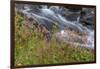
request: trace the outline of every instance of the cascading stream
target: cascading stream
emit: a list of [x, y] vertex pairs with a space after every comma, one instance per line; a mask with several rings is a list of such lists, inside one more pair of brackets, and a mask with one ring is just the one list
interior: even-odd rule
[[[27, 6], [23, 9], [24, 8], [18, 8], [16, 5], [16, 9], [27, 17], [29, 18], [33, 18], [36, 22], [40, 24], [44, 24], [48, 29], [50, 32], [50, 28], [51, 29], [53, 24], [57, 23], [58, 26], [60, 30], [61, 31], [54, 34], [56, 34], [60, 33], [61, 37], [64, 37], [64, 39], [69, 39], [69, 34], [68, 36], [67, 32], [64, 31], [66, 27], [67, 28], [70, 29], [76, 32], [82, 33], [85, 32], [86, 34], [87, 39], [86, 40], [86, 44], [84, 44], [80, 43], [80, 45], [86, 46], [85, 45], [90, 48], [93, 49], [94, 49], [94, 30], [92, 30], [85, 26], [84, 27], [80, 21], [80, 17], [79, 15], [76, 19], [78, 20], [74, 21], [70, 21], [66, 19], [68, 18], [64, 18], [66, 17], [62, 15], [61, 12], [60, 13], [62, 7], [57, 7], [59, 6], [52, 7], [52, 6], [48, 8], [46, 5], [42, 5], [40, 9], [37, 5], [38, 8], [36, 9], [38, 9], [37, 12], [35, 12], [36, 8], [32, 8], [28, 5], [24, 4], [22, 5], [26, 5]], [[67, 14], [68, 11], [65, 13]], [[67, 8], [65, 9], [69, 10]], [[54, 9], [56, 10], [51, 10]], [[71, 13], [70, 10], [69, 12]], [[63, 38], [62, 39], [63, 41]]]

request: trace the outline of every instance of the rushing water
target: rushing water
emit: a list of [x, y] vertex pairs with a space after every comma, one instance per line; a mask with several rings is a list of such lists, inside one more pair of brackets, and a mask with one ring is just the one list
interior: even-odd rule
[[88, 47], [93, 49], [94, 47], [94, 31], [90, 31], [88, 34], [87, 43]]
[[[48, 8], [49, 7], [45, 5], [41, 5], [41, 8], [39, 5], [39, 7], [35, 5], [37, 7], [34, 7], [34, 5], [30, 7], [30, 5], [24, 4], [22, 5], [21, 6], [21, 7], [17, 5], [16, 6], [17, 10], [22, 13], [29, 18], [33, 18], [36, 22], [40, 24], [44, 24], [48, 29], [49, 30], [51, 30], [53, 24], [57, 23], [57, 24], [59, 28], [60, 29], [62, 30], [58, 33], [61, 33], [61, 36], [65, 36], [63, 37], [66, 38], [66, 36], [69, 36], [64, 34], [68, 34], [64, 31], [64, 27], [65, 29], [66, 27], [77, 32], [82, 32], [80, 33], [85, 32], [86, 32], [87, 39], [86, 42], [87, 40], [86, 45], [88, 47], [94, 49], [94, 30], [93, 29], [89, 29], [87, 26], [83, 26], [81, 22], [80, 21], [80, 16], [77, 16], [76, 20], [72, 21], [72, 20], [66, 20], [68, 19], [64, 16], [62, 15], [65, 13], [67, 14], [65, 15], [71, 14], [70, 10], [69, 13], [67, 8], [66, 11], [62, 8], [64, 7], [55, 6], [52, 6]], [[74, 17], [72, 17], [70, 16], [70, 19]], [[20, 8], [23, 7], [25, 8]], [[76, 15], [76, 12], [75, 13]]]

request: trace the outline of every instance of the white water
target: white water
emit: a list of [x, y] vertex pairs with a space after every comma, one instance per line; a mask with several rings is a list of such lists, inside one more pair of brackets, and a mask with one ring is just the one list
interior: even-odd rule
[[[25, 14], [27, 17], [31, 17], [37, 21], [39, 23], [45, 23], [43, 24], [52, 23], [56, 23], [54, 22], [58, 23], [59, 26], [61, 30], [62, 29], [60, 33], [61, 33], [61, 36], [69, 36], [64, 34], [66, 34], [66, 32], [64, 32], [63, 28], [64, 30], [64, 26], [65, 27], [69, 28], [75, 31], [82, 32], [86, 32], [87, 36], [87, 41], [86, 39], [87, 43], [86, 46], [88, 46], [90, 48], [94, 48], [94, 31], [87, 28], [87, 27], [81, 25], [83, 24], [79, 23], [79, 21], [80, 17], [77, 17], [77, 20], [72, 22], [73, 21], [69, 21], [59, 13], [56, 13], [52, 10], [46, 6], [42, 6], [42, 9], [39, 10], [41, 10], [40, 13], [36, 13], [38, 14], [31, 12], [29, 13], [28, 11], [32, 9], [30, 8], [28, 7], [29, 6], [25, 7], [25, 9], [21, 9], [21, 12]], [[59, 8], [55, 8], [58, 9], [59, 11]], [[42, 21], [45, 20], [47, 21]], [[39, 15], [40, 14], [42, 15]]]
[[90, 31], [90, 33], [88, 33], [87, 42], [88, 47], [93, 48], [94, 48], [94, 31]]
[[[94, 49], [94, 31], [88, 31], [91, 32], [86, 35], [87, 39], [86, 40], [86, 44], [82, 43], [84, 44], [72, 42], [68, 42], [74, 44], [75, 46], [79, 45], [77, 46], [85, 47], [90, 49]], [[59, 36], [61, 40], [62, 37], [62, 41], [66, 42], [64, 41], [68, 39], [72, 37], [68, 37], [70, 36], [70, 34], [66, 34], [68, 33], [63, 30], [62, 29], [59, 33], [61, 34]], [[74, 40], [74, 39], [73, 38], [73, 40]]]

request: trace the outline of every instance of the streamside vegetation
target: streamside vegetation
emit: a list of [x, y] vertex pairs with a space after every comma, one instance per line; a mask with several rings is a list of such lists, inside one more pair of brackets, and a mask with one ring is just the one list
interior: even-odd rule
[[[52, 31], [50, 32], [43, 26], [39, 25], [34, 21], [28, 20], [27, 17], [22, 16], [21, 14], [15, 11], [15, 49], [14, 47], [15, 51], [15, 57], [14, 55], [15, 62], [15, 66], [27, 65], [31, 65], [48, 64], [53, 64], [68, 63], [72, 63], [85, 62], [94, 61], [94, 57], [95, 58], [93, 50], [78, 46], [72, 46], [74, 45], [67, 42], [61, 42], [57, 41], [57, 40], [54, 34], [60, 30], [58, 29], [57, 25], [53, 25]], [[51, 33], [53, 34], [50, 34]]]

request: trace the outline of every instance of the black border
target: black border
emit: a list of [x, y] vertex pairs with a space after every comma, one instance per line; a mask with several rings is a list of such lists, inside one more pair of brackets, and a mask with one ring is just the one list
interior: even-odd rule
[[[11, 56], [10, 57], [10, 67], [11, 69], [20, 68], [34, 67], [39, 67], [48, 66], [52, 66], [65, 65], [72, 65], [81, 64], [85, 64], [96, 63], [96, 6], [94, 5], [81, 5], [77, 4], [79, 5], [75, 4], [67, 4], [55, 3], [45, 2], [41, 2], [27, 1], [10, 1], [10, 21], [11, 19], [10, 26], [10, 50], [11, 48], [10, 52]], [[94, 21], [95, 25], [94, 23], [95, 27], [94, 26], [95, 33], [94, 37], [95, 41], [94, 43], [95, 47], [94, 49], [95, 53], [94, 51], [95, 59], [94, 61], [86, 62], [82, 62], [68, 63], [57, 64], [53, 64], [39, 65], [33, 65], [19, 66], [14, 66], [14, 48], [15, 44], [14, 37], [14, 33], [15, 29], [14, 22], [15, 19], [14, 18], [15, 10], [14, 12], [15, 3], [19, 3], [28, 4], [36, 4], [41, 5], [39, 4], [48, 5], [54, 5], [65, 6], [69, 8], [72, 7], [78, 7], [76, 8], [81, 7], [94, 8], [95, 10], [95, 18], [94, 16], [95, 23]]]

